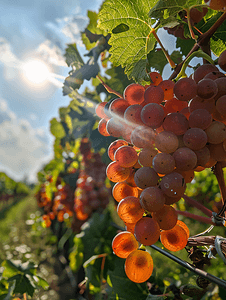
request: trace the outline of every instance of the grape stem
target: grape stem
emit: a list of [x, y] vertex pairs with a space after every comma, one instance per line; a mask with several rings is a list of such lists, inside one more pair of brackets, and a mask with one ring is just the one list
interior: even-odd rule
[[212, 64], [214, 64], [214, 62], [210, 56], [201, 50], [199, 50], [194, 52], [184, 61], [182, 68], [181, 69], [181, 70], [177, 76], [174, 80], [175, 82], [179, 80], [182, 76], [183, 79], [183, 77], [187, 77], [186, 72], [185, 74], [186, 69], [188, 66], [191, 60], [195, 57], [201, 57], [205, 59], [211, 63]]
[[98, 78], [107, 91], [108, 92], [112, 94], [114, 94], [118, 96], [119, 98], [123, 98], [123, 95], [122, 95], [116, 91], [112, 89], [106, 84], [104, 82], [100, 77], [99, 75], [95, 76]]
[[151, 32], [152, 33], [159, 44], [163, 52], [171, 67], [172, 68], [174, 69], [176, 66], [176, 65], [172, 59], [171, 58], [167, 51], [164, 47], [156, 33], [154, 27]]
[[198, 208], [201, 211], [206, 215], [209, 217], [212, 217], [212, 211], [207, 208], [203, 205], [195, 200], [191, 198], [186, 195], [183, 195], [183, 199], [189, 204], [194, 207]]
[[224, 176], [222, 168], [222, 166], [221, 162], [217, 162], [217, 163], [213, 168], [213, 172], [217, 179], [221, 194], [222, 198], [222, 207], [219, 213], [218, 214], [219, 216], [223, 216], [224, 212], [226, 208], [226, 188], [225, 183]]
[[192, 40], [193, 38], [196, 42], [197, 38], [194, 33], [192, 28], [190, 14], [190, 9], [188, 9], [186, 10], [187, 14], [187, 18], [189, 30], [192, 38]]
[[193, 47], [187, 55], [185, 59], [179, 64], [176, 67], [171, 75], [169, 79], [171, 80], [173, 79], [179, 74], [182, 67], [187, 58], [194, 52], [198, 50], [201, 47], [208, 44], [210, 39], [216, 31], [223, 23], [226, 19], [226, 12], [224, 12], [220, 17], [212, 26], [210, 29], [201, 35], [200, 36], [197, 41]]
[[186, 217], [191, 218], [200, 222], [206, 223], [207, 224], [216, 225], [212, 220], [211, 218], [207, 217], [199, 216], [192, 213], [190, 213], [186, 211], [184, 211], [176, 210], [177, 213]]
[[219, 278], [193, 266], [187, 262], [184, 261], [172, 254], [154, 245], [150, 245], [152, 246], [146, 246], [147, 248], [151, 247], [152, 248], [169, 258], [182, 266], [187, 269], [207, 279], [220, 286], [224, 289], [226, 289], [226, 281], [223, 280]]

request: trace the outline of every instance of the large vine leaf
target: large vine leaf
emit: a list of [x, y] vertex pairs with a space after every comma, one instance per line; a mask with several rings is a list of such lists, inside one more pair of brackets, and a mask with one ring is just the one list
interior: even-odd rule
[[106, 0], [103, 4], [98, 16], [99, 20], [98, 25], [101, 29], [105, 29], [111, 36], [109, 43], [112, 46], [109, 51], [112, 54], [110, 59], [115, 66], [120, 66], [125, 67], [125, 72], [130, 80], [132, 77], [135, 81], [139, 82], [143, 80], [145, 75], [145, 67], [148, 53], [153, 49], [156, 43], [154, 36], [151, 33], [152, 30], [151, 21], [148, 17], [148, 13], [152, 6], [154, 6], [157, 0], [114, 0]]
[[175, 17], [180, 11], [189, 9], [193, 7], [202, 5], [205, 2], [202, 0], [161, 0], [156, 3], [156, 5], [150, 10], [149, 15], [150, 17], [156, 19], [160, 22], [163, 27], [163, 25], [165, 26], [172, 23], [176, 21]]

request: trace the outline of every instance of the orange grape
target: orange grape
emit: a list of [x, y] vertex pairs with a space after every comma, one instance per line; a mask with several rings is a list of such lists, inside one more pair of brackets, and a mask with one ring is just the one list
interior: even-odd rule
[[139, 244], [134, 236], [131, 232], [125, 231], [117, 234], [114, 238], [112, 242], [112, 247], [114, 254], [121, 258], [127, 258], [130, 253], [139, 248]]
[[116, 150], [114, 155], [114, 159], [120, 166], [128, 168], [133, 166], [138, 160], [138, 156], [136, 151], [133, 147], [129, 146], [121, 146]]
[[138, 197], [128, 196], [120, 201], [117, 207], [117, 212], [119, 216], [124, 222], [129, 223], [135, 223], [140, 219], [141, 219], [144, 213], [144, 209], [142, 208]]
[[120, 166], [117, 162], [113, 161], [108, 166], [106, 170], [106, 174], [110, 181], [115, 182], [120, 182], [126, 180], [129, 176], [130, 174], [130, 170], [131, 169]]
[[114, 141], [109, 145], [108, 150], [108, 155], [111, 160], [114, 161], [114, 154], [117, 149], [122, 146], [128, 145], [128, 142], [125, 141], [121, 139], [118, 139]]
[[138, 189], [129, 185], [125, 182], [119, 182], [115, 184], [112, 190], [112, 192], [114, 199], [118, 202], [119, 202], [123, 199], [129, 196], [139, 197], [138, 196]]
[[153, 260], [151, 256], [148, 252], [141, 250], [135, 250], [126, 258], [125, 265], [125, 272], [128, 278], [132, 281], [137, 283], [141, 283], [147, 281], [151, 275], [153, 271]]
[[187, 226], [183, 221], [179, 220], [178, 220], [176, 225], [178, 225], [184, 229], [187, 234], [187, 238], [189, 238], [190, 234], [189, 228]]
[[107, 122], [106, 120], [102, 118], [99, 122], [98, 126], [98, 130], [101, 135], [106, 136], [110, 136], [110, 135], [107, 131], [106, 126]]
[[181, 226], [177, 225], [175, 225], [172, 229], [168, 230], [163, 230], [160, 235], [160, 240], [164, 247], [171, 251], [177, 251], [182, 250], [186, 246], [188, 239], [187, 233], [186, 232]]

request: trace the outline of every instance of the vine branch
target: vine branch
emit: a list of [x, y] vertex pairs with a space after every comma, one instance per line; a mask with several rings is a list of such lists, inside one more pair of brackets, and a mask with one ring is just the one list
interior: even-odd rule
[[184, 60], [179, 64], [176, 67], [171, 75], [169, 79], [171, 80], [175, 78], [179, 73], [185, 61], [192, 53], [196, 51], [203, 46], [208, 44], [210, 39], [216, 31], [223, 23], [226, 19], [226, 12], [224, 12], [220, 17], [207, 32], [203, 33], [199, 38]]

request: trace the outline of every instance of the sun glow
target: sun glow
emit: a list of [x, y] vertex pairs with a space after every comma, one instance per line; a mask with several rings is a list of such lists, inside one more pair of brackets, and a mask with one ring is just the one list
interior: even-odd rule
[[27, 80], [28, 80], [32, 83], [37, 84], [41, 84], [45, 82], [50, 76], [50, 71], [48, 67], [43, 61], [39, 60], [30, 60], [26, 62], [25, 62], [23, 66], [23, 72]]

